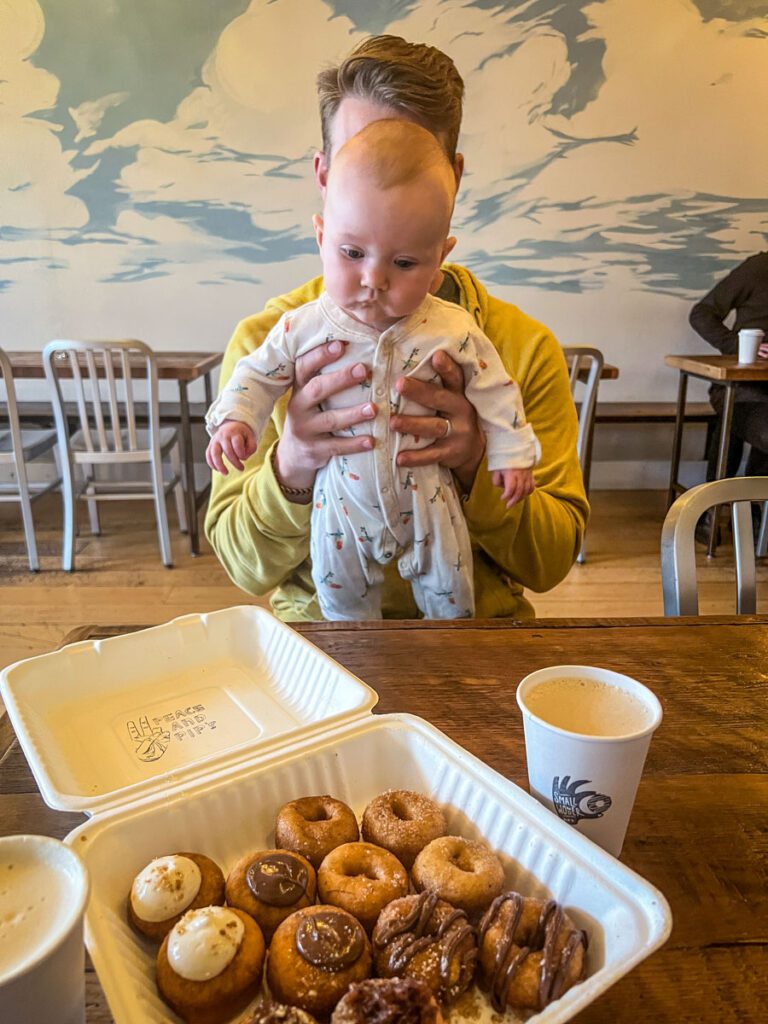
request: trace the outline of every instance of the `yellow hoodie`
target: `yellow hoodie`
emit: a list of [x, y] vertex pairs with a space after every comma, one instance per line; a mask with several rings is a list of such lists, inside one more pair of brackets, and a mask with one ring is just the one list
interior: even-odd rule
[[[550, 332], [514, 306], [491, 297], [471, 273], [456, 264], [441, 268], [458, 284], [461, 302], [497, 348], [508, 371], [520, 386], [526, 414], [541, 444], [542, 458], [535, 470], [536, 489], [530, 497], [507, 511], [483, 461], [463, 507], [473, 545], [476, 617], [532, 618], [534, 610], [523, 594], [523, 588], [541, 592], [552, 588], [567, 574], [579, 551], [589, 511], [576, 451], [577, 423], [563, 352]], [[280, 491], [268, 457], [284, 426], [287, 395], [276, 405], [271, 422], [243, 473], [231, 472], [226, 478], [215, 473], [205, 524], [206, 535], [232, 580], [246, 592], [260, 596], [276, 588], [270, 602], [276, 614], [287, 621], [321, 619], [308, 562], [311, 505], [291, 503]], [[257, 348], [283, 313], [318, 297], [324, 284], [320, 276], [292, 292], [269, 301], [263, 311], [240, 322], [225, 352], [220, 387], [227, 381], [238, 359]], [[401, 580], [394, 565], [385, 571], [384, 618], [419, 618], [409, 585]]]

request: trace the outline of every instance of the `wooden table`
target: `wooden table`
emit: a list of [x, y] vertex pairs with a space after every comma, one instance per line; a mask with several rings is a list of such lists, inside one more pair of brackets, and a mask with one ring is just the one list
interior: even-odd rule
[[[188, 352], [155, 351], [159, 379], [176, 381], [179, 389], [179, 424], [185, 495], [189, 528], [190, 549], [193, 555], [199, 554], [199, 539], [198, 510], [207, 498], [209, 489], [207, 485], [200, 493], [196, 489], [194, 471], [194, 451], [192, 441], [192, 430], [188, 389], [191, 383], [201, 378], [204, 382], [206, 407], [213, 400], [211, 373], [222, 361], [224, 352]], [[14, 378], [41, 379], [45, 377], [42, 355], [40, 351], [8, 351], [7, 355], [10, 359]], [[144, 360], [136, 360], [135, 365], [135, 376], [143, 376], [145, 368]]]
[[[765, 774], [768, 727], [768, 617], [729, 618], [600, 620], [541, 620], [519, 625], [504, 621], [454, 623], [309, 624], [298, 627], [301, 633], [375, 688], [381, 697], [376, 712], [406, 711], [424, 717], [516, 783], [526, 785], [523, 733], [515, 698], [516, 682], [533, 670], [557, 663], [596, 664], [637, 676], [657, 693], [664, 707], [664, 722], [653, 740], [621, 860], [662, 890], [671, 904], [675, 924], [669, 942], [576, 1018], [583, 1024], [660, 1024], [724, 1024], [764, 1020], [768, 930], [768, 787]], [[13, 745], [0, 770], [0, 833], [35, 832], [62, 837], [84, 819], [78, 814], [56, 812], [44, 807], [18, 745]], [[112, 1021], [93, 971], [88, 972], [88, 1023], [103, 1024]], [[67, 636], [67, 641], [110, 636], [139, 626], [85, 627]]]
[[[678, 395], [668, 497], [668, 508], [684, 489], [679, 482], [678, 477], [686, 403], [688, 378], [693, 377], [721, 385], [726, 389], [721, 422], [715, 479], [721, 479], [725, 476], [731, 431], [736, 386], [740, 383], [762, 381], [768, 381], [768, 359], [761, 359], [751, 364], [739, 364], [737, 355], [667, 355], [664, 360], [667, 365], [679, 371]], [[717, 514], [712, 519], [707, 556], [712, 557], [716, 549], [716, 534]]]

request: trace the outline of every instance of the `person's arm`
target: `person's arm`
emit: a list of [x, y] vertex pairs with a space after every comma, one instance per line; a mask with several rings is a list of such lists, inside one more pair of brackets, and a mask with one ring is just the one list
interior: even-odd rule
[[689, 321], [694, 330], [707, 342], [724, 354], [735, 354], [738, 350], [738, 335], [736, 331], [727, 327], [723, 322], [732, 310], [738, 308], [745, 298], [752, 285], [750, 261], [745, 261], [732, 271], [692, 308]]
[[[295, 489], [311, 488], [317, 467], [325, 465], [332, 453], [348, 454], [371, 446], [370, 436], [336, 437], [332, 433], [376, 417], [376, 406], [368, 402], [348, 409], [323, 411], [318, 407], [329, 395], [349, 389], [367, 370], [358, 363], [319, 375], [321, 370], [331, 365], [343, 351], [342, 343], [335, 341], [319, 346], [296, 360], [294, 388], [277, 403], [257, 448], [241, 473], [215, 474], [205, 524], [206, 536], [232, 580], [246, 592], [261, 596], [281, 583], [309, 558], [310, 498], [287, 498], [280, 485]], [[284, 311], [316, 298], [320, 294], [322, 281], [318, 279], [267, 307], [263, 312], [239, 323], [225, 355], [219, 387], [224, 388], [238, 360], [258, 348]]]
[[549, 331], [509, 305], [490, 298], [484, 328], [520, 388], [526, 415], [541, 446], [541, 459], [534, 471], [536, 490], [524, 501], [507, 510], [500, 500], [484, 458], [463, 508], [472, 538], [508, 577], [537, 593], [551, 589], [567, 575], [580, 549], [589, 511], [576, 449], [578, 424], [562, 349]]

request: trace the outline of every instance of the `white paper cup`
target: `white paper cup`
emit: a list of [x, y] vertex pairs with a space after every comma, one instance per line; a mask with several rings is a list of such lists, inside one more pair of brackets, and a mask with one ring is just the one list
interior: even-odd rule
[[740, 329], [738, 336], [738, 363], [750, 364], [757, 361], [759, 348], [765, 336], [765, 332], [761, 329], [756, 328], [752, 329]]
[[[574, 665], [561, 665], [537, 671], [525, 677], [518, 686], [517, 697], [523, 716], [530, 793], [542, 803], [614, 856], [620, 854], [650, 741], [662, 718], [661, 705], [653, 693], [634, 679], [605, 669]], [[527, 702], [537, 703], [532, 695], [538, 686], [556, 679], [586, 680], [598, 684], [596, 692], [588, 682], [584, 684], [583, 706], [598, 707], [601, 693], [605, 700], [611, 696], [606, 688], [614, 688], [626, 695], [632, 714], [623, 724], [603, 725], [603, 713], [598, 716], [601, 732], [610, 731], [611, 735], [595, 735], [585, 731], [589, 727], [576, 720], [582, 705], [576, 704], [569, 712], [562, 700], [550, 716], [561, 724], [553, 724], [530, 709]], [[596, 693], [597, 706], [590, 697]]]
[[0, 1019], [3, 1024], [85, 1024], [85, 991], [83, 917], [90, 887], [86, 870], [75, 852], [56, 839], [34, 835], [18, 835], [0, 838]]

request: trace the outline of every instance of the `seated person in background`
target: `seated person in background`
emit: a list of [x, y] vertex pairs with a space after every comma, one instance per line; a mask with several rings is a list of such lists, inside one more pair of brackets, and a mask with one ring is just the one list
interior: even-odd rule
[[438, 378], [431, 361], [438, 349], [447, 353], [463, 370], [466, 397], [475, 407], [486, 439], [488, 467], [509, 509], [533, 491], [533, 467], [540, 453], [533, 430], [526, 422], [519, 391], [492, 345], [465, 310], [428, 293], [455, 239], [448, 236], [456, 186], [452, 167], [434, 135], [417, 124], [400, 120], [377, 120], [346, 142], [336, 155], [327, 180], [323, 217], [313, 218], [323, 265], [325, 290], [320, 298], [282, 316], [258, 351], [241, 359], [206, 419], [212, 437], [207, 454], [210, 467], [226, 475], [225, 459], [238, 469], [253, 454], [276, 401], [294, 381], [295, 360], [332, 338], [344, 338], [346, 351], [335, 368], [367, 362], [372, 374], [353, 389], [333, 395], [323, 408], [339, 412], [355, 404], [364, 388], [381, 401], [370, 405], [376, 417], [351, 432], [369, 435], [369, 449], [346, 456], [334, 456], [315, 474], [310, 548], [313, 580], [325, 619], [380, 619], [383, 566], [394, 559], [403, 578], [411, 582], [416, 603], [426, 619], [472, 617], [475, 607], [469, 535], [451, 473], [438, 463], [406, 469], [396, 466], [399, 451], [425, 448], [433, 439], [389, 432], [390, 415], [435, 416], [436, 412], [403, 398], [395, 387], [400, 376], [425, 381]]
[[[768, 334], [768, 251], [753, 255], [734, 269], [694, 306], [690, 314], [690, 324], [698, 334], [723, 354], [736, 354], [738, 350], [738, 331], [743, 328], [760, 328]], [[746, 475], [768, 475], [768, 382], [746, 382], [736, 386], [730, 448], [727, 459], [726, 476], [735, 476], [741, 462], [744, 441], [751, 445], [746, 467]], [[709, 391], [711, 404], [721, 418], [724, 398], [722, 386], [712, 384]], [[714, 479], [717, 460], [717, 431], [709, 448], [707, 480]], [[729, 329], [724, 322], [733, 309], [736, 314], [733, 327]], [[768, 342], [760, 346], [759, 357], [768, 358]]]
[[[542, 456], [536, 470], [536, 488], [528, 498], [507, 509], [499, 499], [485, 461], [485, 437], [471, 403], [465, 397], [464, 371], [443, 350], [431, 359], [437, 381], [401, 378], [396, 386], [401, 397], [439, 414], [416, 417], [394, 414], [389, 421], [390, 431], [433, 439], [431, 446], [401, 450], [396, 460], [400, 470], [436, 464], [451, 472], [459, 490], [471, 541], [477, 615], [528, 618], [534, 614], [522, 588], [543, 591], [555, 586], [568, 572], [580, 548], [588, 511], [576, 449], [577, 423], [562, 351], [549, 331], [511, 305], [491, 297], [473, 275], [460, 266], [447, 264], [435, 276], [431, 293], [466, 309], [495, 346], [509, 375], [519, 384], [528, 419], [541, 445]], [[321, 618], [309, 564], [311, 495], [316, 472], [333, 456], [349, 456], [366, 450], [371, 438], [357, 427], [372, 419], [366, 399], [342, 411], [317, 408], [368, 378], [370, 368], [359, 364], [335, 366], [347, 348], [338, 337], [298, 358], [292, 391], [279, 401], [257, 449], [240, 474], [214, 475], [205, 533], [233, 581], [248, 593], [259, 595], [274, 589], [272, 608], [285, 620]], [[329, 167], [342, 145], [372, 121], [398, 117], [425, 126], [444, 148], [459, 183], [464, 161], [457, 148], [464, 85], [451, 59], [437, 49], [386, 35], [365, 40], [338, 66], [323, 72], [318, 78], [324, 148], [314, 159], [316, 181], [324, 195]], [[319, 277], [288, 294], [269, 301], [263, 311], [240, 322], [224, 356], [222, 387], [240, 358], [258, 349], [282, 315], [320, 297], [324, 283]], [[412, 593], [391, 562], [384, 570], [382, 613], [387, 618], [409, 618], [419, 615]], [[335, 436], [343, 428], [356, 428], [347, 438]]]

